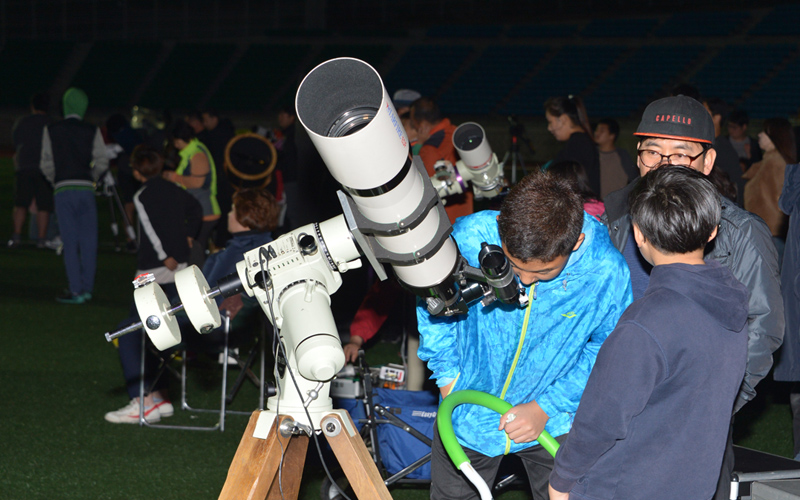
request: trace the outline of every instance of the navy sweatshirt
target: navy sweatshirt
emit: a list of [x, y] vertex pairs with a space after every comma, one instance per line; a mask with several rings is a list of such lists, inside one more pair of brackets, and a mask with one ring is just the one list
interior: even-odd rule
[[566, 441], [557, 454], [550, 482], [557, 491], [569, 491], [572, 499], [626, 499], [671, 500], [676, 498], [711, 499], [715, 493], [734, 402], [744, 375], [747, 353], [748, 290], [725, 267], [714, 261], [702, 265], [673, 264], [654, 267], [645, 296], [630, 305], [600, 350]]

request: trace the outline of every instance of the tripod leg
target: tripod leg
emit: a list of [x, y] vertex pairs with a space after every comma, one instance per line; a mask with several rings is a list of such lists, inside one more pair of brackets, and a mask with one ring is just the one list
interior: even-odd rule
[[219, 500], [238, 500], [244, 498], [256, 500], [262, 500], [273, 490], [277, 490], [277, 495], [272, 491], [270, 498], [281, 498], [277, 475], [281, 460], [282, 450], [285, 450], [282, 484], [285, 498], [289, 500], [297, 498], [302, 475], [302, 469], [309, 438], [304, 436], [293, 438], [291, 434], [284, 436], [279, 432], [275, 432], [275, 427], [291, 417], [281, 416], [276, 418], [266, 440], [253, 437], [261, 411], [256, 411], [252, 415], [232, 462], [224, 485]]
[[293, 436], [285, 452], [282, 465], [272, 482], [267, 500], [291, 500], [299, 498], [298, 497], [310, 437], [304, 434]]
[[334, 412], [323, 417], [321, 424], [322, 429], [335, 455], [358, 499], [365, 500], [388, 500], [392, 499], [372, 458], [348, 413], [344, 412]]

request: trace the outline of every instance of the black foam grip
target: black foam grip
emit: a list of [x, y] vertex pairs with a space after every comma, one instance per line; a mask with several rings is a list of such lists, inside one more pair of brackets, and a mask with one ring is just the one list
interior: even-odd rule
[[229, 297], [242, 292], [243, 288], [242, 283], [237, 272], [235, 272], [219, 279], [217, 283], [217, 288], [219, 288], [220, 292], [223, 297]]

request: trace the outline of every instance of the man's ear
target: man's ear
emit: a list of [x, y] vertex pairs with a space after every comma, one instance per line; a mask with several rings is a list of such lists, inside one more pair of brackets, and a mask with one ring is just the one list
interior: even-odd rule
[[704, 157], [703, 173], [706, 175], [709, 175], [714, 165], [717, 155], [716, 151], [712, 148], [707, 150], [707, 151]]
[[713, 240], [714, 240], [718, 233], [718, 227], [715, 227], [712, 232], [708, 240], [708, 242], [711, 242]]
[[641, 232], [640, 229], [636, 223], [633, 223], [632, 225], [634, 237], [636, 243], [638, 247], [640, 247], [645, 244], [647, 240], [646, 239]]
[[572, 251], [577, 251], [585, 240], [585, 234], [583, 233], [581, 233]]

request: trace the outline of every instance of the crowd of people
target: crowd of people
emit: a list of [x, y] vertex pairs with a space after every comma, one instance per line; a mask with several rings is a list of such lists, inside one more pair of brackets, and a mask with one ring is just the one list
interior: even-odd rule
[[[496, 304], [476, 314], [445, 318], [431, 316], [421, 302], [417, 307], [418, 351], [407, 356], [424, 360], [443, 397], [454, 391], [473, 389], [499, 396], [515, 406], [501, 417], [482, 407], [458, 406], [453, 415], [455, 432], [474, 468], [488, 482], [493, 481], [502, 457], [510, 452], [521, 457], [535, 498], [728, 498], [733, 464], [732, 432], [734, 415], [756, 395], [756, 385], [767, 376], [797, 303], [790, 286], [781, 293], [781, 278], [795, 280], [797, 257], [784, 257], [788, 216], [795, 205], [790, 177], [797, 150], [793, 132], [786, 118], [765, 120], [757, 145], [746, 135], [747, 115], [717, 99], [702, 99], [686, 85], [670, 97], [653, 102], [646, 109], [635, 134], [638, 142], [635, 158], [615, 145], [621, 129], [614, 119], [602, 119], [593, 126], [579, 96], [553, 97], [543, 106], [549, 132], [565, 145], [553, 159], [512, 187], [500, 210], [455, 216], [453, 235], [466, 260], [473, 266], [482, 241], [501, 245], [516, 274], [533, 298], [527, 311]], [[411, 104], [407, 128], [430, 175], [435, 161], [458, 159], [446, 140], [455, 129], [425, 97]], [[351, 342], [344, 348], [351, 360], [379, 328], [398, 292], [372, 289], [351, 325]], [[431, 498], [477, 498], [477, 491], [450, 461], [436, 433], [433, 446]], [[775, 368], [775, 380], [797, 381], [796, 333], [788, 329], [786, 346]], [[546, 429], [563, 447], [554, 460], [535, 440]], [[800, 395], [791, 395], [796, 430]], [[730, 137], [722, 134], [729, 114], [733, 116]], [[689, 477], [676, 490], [675, 477]], [[664, 442], [664, 430], [678, 438]]]
[[[736, 412], [755, 397], [757, 385], [773, 369], [773, 357], [783, 343], [774, 372], [775, 381], [800, 382], [795, 285], [800, 260], [795, 210], [800, 186], [796, 134], [785, 116], [765, 120], [756, 140], [748, 134], [749, 116], [716, 98], [703, 98], [693, 87], [683, 86], [646, 107], [635, 133], [635, 155], [617, 146], [621, 127], [611, 117], [592, 122], [580, 95], [556, 96], [543, 103], [547, 129], [563, 146], [558, 153], [505, 192], [498, 210], [476, 211], [471, 189], [443, 200], [460, 253], [475, 268], [482, 242], [499, 245], [531, 300], [525, 309], [497, 302], [465, 315], [437, 318], [393, 281], [377, 282], [368, 290], [353, 320], [343, 352], [350, 362], [370, 343], [399, 304], [408, 332], [408, 389], [421, 390], [429, 377], [442, 395], [469, 389], [495, 394], [513, 405], [503, 416], [478, 406], [459, 406], [454, 412], [454, 428], [476, 471], [491, 483], [505, 454], [521, 458], [535, 498], [725, 498], [733, 465], [732, 427]], [[35, 95], [28, 115], [14, 126], [16, 189], [10, 247], [20, 246], [27, 212], [35, 213], [37, 246], [52, 247], [51, 223], [56, 219], [69, 287], [57, 301], [78, 306], [92, 300], [98, 244], [95, 184], [116, 183], [127, 217], [139, 231], [127, 243], [137, 254], [137, 274], [152, 273], [168, 295], [175, 296], [174, 274], [192, 264], [201, 267], [211, 283], [232, 272], [245, 251], [271, 241], [281, 231], [310, 222], [308, 209], [324, 176], [308, 176], [308, 158], [291, 107], [279, 111], [280, 129], [271, 135], [278, 148], [276, 183], [235, 189], [225, 168], [225, 149], [236, 133], [231, 122], [212, 109], [190, 113], [170, 126], [167, 136], [150, 137], [132, 129], [124, 116], [113, 115], [101, 129], [83, 120], [89, 101], [84, 91], [72, 87], [62, 96], [63, 120], [49, 119], [46, 95]], [[452, 139], [456, 127], [431, 97], [405, 89], [394, 94], [394, 103], [409, 140], [409, 150], [433, 178], [437, 162], [458, 162]], [[155, 422], [174, 413], [164, 381], [153, 380], [155, 360], [148, 356], [140, 372], [142, 332], [120, 338], [119, 352], [129, 404], [104, 416], [111, 423]], [[477, 492], [449, 460], [437, 432], [433, 443], [431, 498], [477, 498]], [[800, 392], [792, 391], [796, 454], [800, 457]], [[562, 446], [552, 458], [536, 440], [546, 429]], [[247, 299], [237, 295], [217, 305], [234, 317]], [[279, 228], [279, 202], [288, 202], [286, 225]], [[137, 318], [134, 305], [122, 326]], [[109, 172], [110, 161], [117, 166], [116, 182]]]

